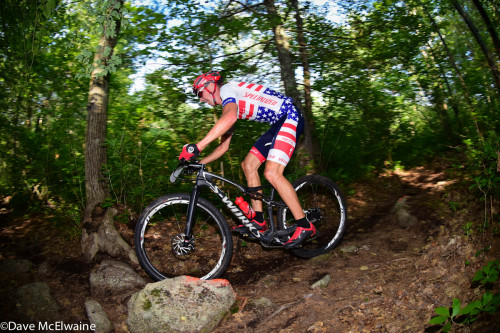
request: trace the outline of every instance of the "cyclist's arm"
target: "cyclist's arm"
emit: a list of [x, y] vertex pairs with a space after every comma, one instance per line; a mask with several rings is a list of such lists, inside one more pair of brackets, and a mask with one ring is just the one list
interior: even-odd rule
[[229, 103], [222, 107], [222, 115], [205, 137], [201, 141], [197, 143], [198, 149], [202, 150], [208, 146], [211, 142], [227, 133], [234, 125], [237, 119], [237, 107], [236, 103]]
[[233, 133], [233, 128], [232, 128], [222, 136], [220, 145], [214, 149], [211, 153], [200, 161], [200, 163], [207, 164], [212, 162], [216, 160], [222, 156], [228, 150]]

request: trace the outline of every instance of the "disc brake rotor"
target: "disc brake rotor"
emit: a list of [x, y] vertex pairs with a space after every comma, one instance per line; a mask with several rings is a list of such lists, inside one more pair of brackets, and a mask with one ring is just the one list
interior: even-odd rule
[[306, 213], [306, 216], [308, 221], [314, 224], [321, 220], [324, 215], [324, 212], [319, 208], [311, 208], [313, 209], [309, 209]]
[[193, 237], [189, 238], [186, 238], [184, 233], [182, 233], [175, 235], [172, 239], [171, 243], [172, 249], [172, 253], [178, 258], [183, 260], [187, 259], [187, 255], [191, 253], [195, 248], [194, 243], [194, 239]]

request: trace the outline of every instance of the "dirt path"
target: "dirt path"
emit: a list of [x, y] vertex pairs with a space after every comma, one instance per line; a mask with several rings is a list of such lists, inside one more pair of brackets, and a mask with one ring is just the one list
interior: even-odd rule
[[[485, 261], [499, 258], [498, 236], [487, 258], [475, 258], [474, 253], [484, 245], [479, 237], [465, 237], [462, 227], [470, 218], [475, 219], [482, 214], [480, 208], [469, 207], [467, 194], [462, 192], [446, 174], [444, 166], [436, 165], [428, 168], [419, 168], [406, 172], [388, 173], [356, 185], [348, 199], [349, 217], [347, 231], [339, 247], [329, 254], [309, 260], [300, 259], [280, 250], [264, 250], [258, 244], [244, 243], [235, 238], [235, 251], [233, 261], [224, 278], [229, 280], [239, 297], [234, 312], [221, 323], [215, 332], [420, 332], [428, 328], [428, 322], [437, 306], [450, 306], [454, 297], [460, 298], [464, 304], [477, 298], [477, 290], [471, 288], [470, 283], [475, 272]], [[14, 318], [15, 306], [12, 302], [16, 287], [33, 280], [47, 282], [66, 316], [65, 322], [86, 322], [83, 302], [90, 296], [88, 280], [91, 267], [79, 261], [79, 243], [63, 237], [48, 219], [28, 218], [21, 223], [16, 221], [0, 225], [0, 259], [30, 259], [37, 268], [15, 279], [0, 280], [0, 292], [5, 300], [0, 309], [5, 320]], [[115, 325], [116, 332], [126, 332], [126, 297], [108, 297], [104, 305]], [[474, 327], [474, 333], [500, 328], [499, 320], [490, 316]], [[398, 219], [393, 207], [398, 203], [404, 204], [406, 213], [414, 217], [407, 224]], [[331, 280], [325, 288], [311, 289], [314, 283], [328, 275]], [[121, 225], [125, 238], [130, 238], [131, 231]]]
[[[242, 331], [249, 332], [421, 332], [425, 330], [436, 306], [450, 306], [454, 296], [469, 302], [474, 296], [469, 283], [480, 265], [478, 261], [466, 266], [464, 260], [472, 260], [474, 247], [462, 237], [451, 237], [458, 228], [453, 225], [460, 217], [450, 216], [451, 212], [447, 204], [453, 182], [448, 180], [442, 167], [437, 166], [431, 170], [423, 168], [383, 175], [371, 182], [356, 185], [355, 194], [348, 199], [349, 226], [342, 243], [333, 253], [307, 261], [280, 252], [267, 254], [255, 247], [236, 254], [245, 258], [241, 272], [227, 275], [239, 297], [239, 310], [220, 325], [216, 332]], [[409, 214], [417, 218], [415, 225], [408, 227], [400, 226], [393, 209], [398, 201], [404, 201]], [[313, 284], [328, 275], [332, 281], [324, 288], [311, 290]]]

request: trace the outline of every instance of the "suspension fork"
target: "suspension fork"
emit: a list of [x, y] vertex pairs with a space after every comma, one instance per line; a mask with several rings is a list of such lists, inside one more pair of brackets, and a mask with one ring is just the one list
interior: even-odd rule
[[186, 224], [184, 234], [185, 234], [184, 245], [188, 245], [192, 238], [192, 231], [194, 223], [194, 215], [200, 193], [201, 187], [197, 180], [191, 192], [190, 199], [188, 207], [188, 211]]

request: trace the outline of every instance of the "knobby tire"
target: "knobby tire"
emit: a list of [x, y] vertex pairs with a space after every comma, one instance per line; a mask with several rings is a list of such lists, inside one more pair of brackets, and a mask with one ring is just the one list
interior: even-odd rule
[[[309, 175], [300, 178], [292, 184], [297, 193], [300, 202], [305, 212], [318, 212], [321, 217], [314, 224], [318, 232], [318, 236], [307, 241], [299, 248], [290, 250], [293, 254], [299, 257], [309, 259], [327, 253], [337, 247], [341, 240], [346, 227], [347, 215], [347, 207], [345, 199], [343, 195], [335, 183], [326, 177], [318, 175]], [[285, 208], [278, 213], [278, 229], [286, 229], [293, 225], [295, 221], [289, 209]]]
[[190, 195], [185, 193], [162, 196], [149, 205], [143, 212], [137, 222], [134, 239], [136, 252], [143, 268], [154, 280], [158, 281], [176, 276], [185, 275], [206, 279], [213, 279], [221, 276], [225, 271], [231, 260], [233, 247], [232, 237], [229, 228], [225, 219], [215, 206], [203, 198], [199, 198], [195, 209], [193, 230], [194, 242], [194, 249], [183, 255], [179, 255], [172, 250], [172, 241], [176, 240], [184, 234]]

